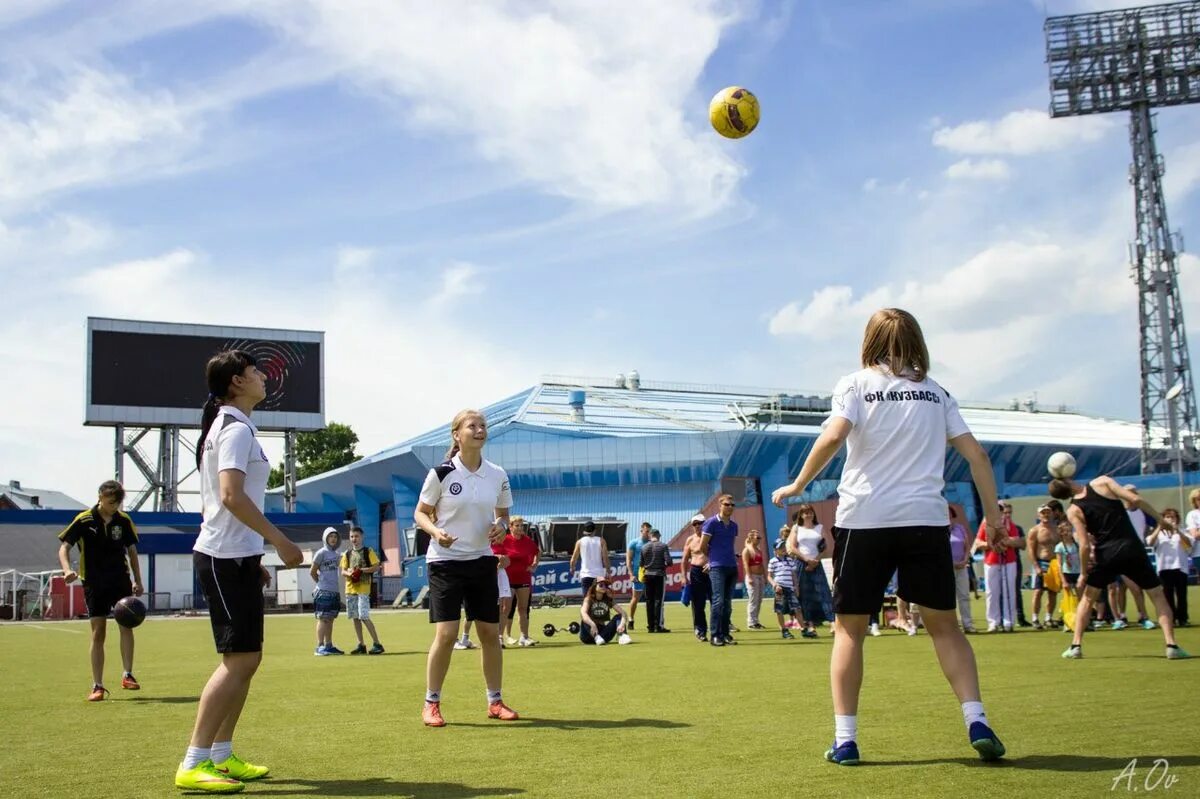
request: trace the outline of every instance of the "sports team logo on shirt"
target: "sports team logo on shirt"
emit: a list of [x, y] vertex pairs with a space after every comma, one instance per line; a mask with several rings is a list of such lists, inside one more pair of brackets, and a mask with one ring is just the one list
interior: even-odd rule
[[123, 533], [122, 529], [120, 525], [113, 525], [110, 531], [110, 536], [112, 540], [117, 541], [121, 540]]
[[449, 492], [453, 495], [458, 495], [463, 491], [463, 487], [460, 483], [454, 482], [449, 487]]

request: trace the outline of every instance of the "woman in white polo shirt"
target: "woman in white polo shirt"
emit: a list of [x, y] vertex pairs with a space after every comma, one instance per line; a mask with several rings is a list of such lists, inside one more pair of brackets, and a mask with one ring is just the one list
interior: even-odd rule
[[950, 444], [967, 461], [993, 536], [1003, 535], [989, 457], [963, 422], [954, 398], [928, 376], [930, 357], [919, 325], [912, 315], [897, 308], [876, 311], [867, 325], [861, 351], [862, 369], [841, 379], [833, 391], [831, 413], [793, 484], [775, 490], [771, 499], [782, 508], [784, 499], [801, 494], [847, 442], [846, 458], [839, 485], [839, 500], [834, 529], [834, 585], [835, 635], [831, 663], [831, 683], [835, 716], [835, 740], [825, 759], [846, 766], [860, 763], [856, 741], [858, 700], [863, 674], [863, 644], [870, 614], [878, 611], [890, 576], [897, 570], [900, 597], [919, 605], [943, 670], [961, 704], [970, 742], [984, 761], [1002, 757], [1005, 749], [988, 725], [980, 698], [977, 669], [972, 649], [957, 623], [955, 583], [949, 536], [947, 503], [942, 494], [946, 443]]
[[440, 727], [446, 725], [440, 711], [441, 691], [457, 638], [463, 605], [478, 631], [487, 693], [488, 717], [515, 721], [519, 715], [503, 702], [501, 692], [503, 657], [499, 634], [499, 591], [497, 577], [497, 559], [490, 547], [504, 540], [512, 499], [508, 478], [503, 468], [482, 458], [482, 450], [487, 438], [487, 423], [481, 412], [466, 409], [455, 416], [450, 428], [452, 443], [445, 462], [430, 470], [423, 486], [413, 520], [431, 539], [426, 556], [429, 585], [430, 622], [437, 626], [427, 660], [427, 691], [422, 717], [427, 726]]
[[268, 769], [245, 762], [232, 752], [232, 737], [262, 655], [264, 605], [263, 588], [271, 577], [261, 565], [265, 539], [273, 545], [286, 568], [296, 567], [302, 562], [302, 553], [262, 512], [270, 464], [255, 436], [257, 431], [250, 419], [251, 410], [266, 397], [265, 379], [250, 354], [232, 349], [213, 356], [205, 366], [209, 396], [204, 406], [197, 458], [201, 486], [202, 510], [201, 530], [194, 547], [193, 566], [208, 603], [213, 636], [222, 660], [203, 689], [189, 748], [175, 775], [177, 788], [223, 793], [242, 790], [242, 782], [266, 776]]

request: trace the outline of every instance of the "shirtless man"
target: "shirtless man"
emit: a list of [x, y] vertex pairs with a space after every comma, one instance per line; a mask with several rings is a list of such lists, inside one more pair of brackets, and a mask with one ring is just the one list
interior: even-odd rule
[[[1033, 615], [1032, 624], [1034, 629], [1051, 628], [1057, 599], [1057, 592], [1045, 587], [1045, 579], [1051, 563], [1055, 558], [1054, 547], [1062, 540], [1052, 508], [1047, 504], [1038, 508], [1038, 523], [1031, 527], [1026, 536], [1026, 553], [1035, 570], [1032, 582], [1033, 592]], [[1046, 599], [1047, 606], [1044, 621], [1038, 620], [1043, 594], [1047, 594]]]
[[681, 573], [684, 586], [690, 586], [691, 607], [695, 637], [701, 642], [708, 642], [708, 623], [705, 604], [711, 600], [711, 583], [708, 571], [708, 556], [702, 549], [703, 537], [700, 530], [706, 518], [702, 514], [698, 514], [691, 520], [691, 533], [685, 543], [681, 560]]

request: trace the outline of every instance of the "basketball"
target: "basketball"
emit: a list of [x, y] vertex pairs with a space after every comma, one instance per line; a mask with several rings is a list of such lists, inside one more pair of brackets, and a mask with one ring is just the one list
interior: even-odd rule
[[143, 621], [147, 612], [145, 604], [138, 598], [134, 596], [128, 596], [118, 601], [113, 609], [113, 614], [117, 623], [126, 628], [134, 628], [140, 625]]
[[1075, 474], [1076, 468], [1076, 462], [1074, 458], [1070, 453], [1063, 451], [1059, 451], [1050, 456], [1047, 463], [1047, 468], [1052, 478], [1070, 478]]
[[758, 100], [753, 93], [741, 87], [733, 86], [719, 91], [710, 101], [710, 120], [713, 127], [718, 133], [727, 138], [741, 138], [751, 133], [759, 123], [760, 111]]

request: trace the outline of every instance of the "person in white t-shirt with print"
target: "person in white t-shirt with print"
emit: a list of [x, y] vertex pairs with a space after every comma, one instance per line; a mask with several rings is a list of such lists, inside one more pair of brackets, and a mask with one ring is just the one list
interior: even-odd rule
[[878, 612], [890, 576], [897, 571], [899, 596], [921, 606], [925, 626], [933, 641], [942, 669], [961, 704], [970, 744], [985, 761], [1002, 757], [1006, 749], [989, 726], [983, 708], [974, 653], [957, 622], [955, 581], [949, 534], [947, 502], [943, 495], [946, 444], [950, 444], [967, 461], [993, 537], [1003, 536], [993, 472], [987, 455], [964, 422], [953, 397], [928, 376], [930, 357], [919, 325], [912, 315], [898, 308], [876, 311], [866, 326], [861, 353], [862, 370], [841, 378], [833, 392], [831, 413], [794, 482], [773, 492], [772, 501], [781, 508], [788, 497], [801, 495], [846, 442], [847, 452], [839, 486], [839, 499], [833, 532], [835, 571], [834, 597], [835, 625], [831, 672], [836, 738], [825, 759], [846, 766], [860, 763], [857, 742], [857, 709], [863, 674], [863, 646], [870, 614]]
[[202, 506], [201, 530], [194, 546], [193, 567], [208, 604], [213, 637], [222, 661], [203, 689], [189, 747], [174, 779], [178, 789], [224, 793], [241, 791], [244, 781], [262, 778], [270, 769], [245, 762], [232, 752], [232, 739], [253, 678], [261, 662], [265, 611], [263, 589], [272, 579], [261, 563], [265, 541], [272, 544], [286, 569], [301, 565], [302, 551], [262, 514], [270, 464], [256, 437], [257, 430], [249, 419], [253, 408], [266, 398], [265, 378], [251, 355], [234, 349], [214, 355], [205, 366], [209, 395], [203, 410], [197, 458]]
[[487, 691], [487, 717], [515, 721], [519, 715], [504, 703], [501, 693], [503, 658], [499, 628], [500, 615], [497, 559], [491, 548], [507, 535], [508, 519], [513, 502], [507, 474], [501, 467], [483, 458], [482, 451], [487, 438], [487, 423], [482, 413], [466, 409], [455, 416], [450, 427], [452, 442], [446, 461], [430, 470], [423, 486], [413, 520], [431, 539], [426, 557], [429, 584], [430, 622], [437, 626], [427, 661], [427, 688], [422, 717], [426, 726], [439, 727], [446, 725], [440, 710], [441, 692], [459, 630], [464, 604], [468, 620], [474, 622], [479, 635], [482, 663]]

